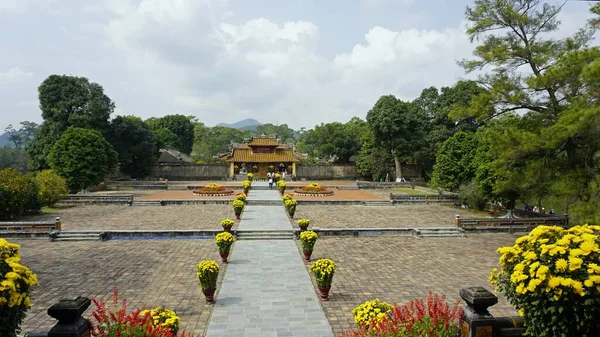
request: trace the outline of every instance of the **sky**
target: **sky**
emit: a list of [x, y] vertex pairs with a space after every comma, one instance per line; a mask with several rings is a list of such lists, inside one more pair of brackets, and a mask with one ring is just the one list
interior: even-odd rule
[[[296, 129], [334, 121], [345, 122], [355, 116], [363, 118], [380, 96], [389, 94], [412, 101], [424, 88], [450, 86], [458, 80], [468, 77], [455, 61], [471, 57], [474, 46], [464, 33], [464, 9], [473, 1], [459, 0], [87, 0], [0, 0], [0, 133], [6, 126], [24, 121], [42, 122], [37, 97], [37, 87], [48, 75], [61, 74], [86, 77], [103, 86], [105, 92], [116, 104], [115, 115], [134, 115], [146, 118], [174, 114], [192, 115], [209, 126], [222, 122], [230, 123], [251, 117], [264, 123], [285, 124]], [[582, 26], [589, 15], [590, 2], [568, 1], [560, 16], [562, 26], [556, 37], [569, 36]]]

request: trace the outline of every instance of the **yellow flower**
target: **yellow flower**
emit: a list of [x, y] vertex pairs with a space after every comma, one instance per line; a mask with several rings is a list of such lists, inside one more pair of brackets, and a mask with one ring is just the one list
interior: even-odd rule
[[580, 249], [584, 255], [588, 255], [593, 251], [594, 251], [598, 250], [598, 246], [592, 241], [585, 241], [580, 244]]
[[560, 277], [550, 277], [548, 281], [548, 287], [553, 288], [554, 288], [560, 285], [561, 283], [562, 278]]
[[560, 258], [562, 259], [558, 259], [555, 264], [557, 269], [560, 271], [565, 271], [568, 266], [568, 262], [564, 259]]
[[583, 264], [583, 260], [581, 258], [575, 257], [569, 257], [569, 270], [572, 271], [579, 269], [582, 265]]
[[525, 312], [524, 309], [519, 309], [518, 312], [519, 316], [523, 317]]

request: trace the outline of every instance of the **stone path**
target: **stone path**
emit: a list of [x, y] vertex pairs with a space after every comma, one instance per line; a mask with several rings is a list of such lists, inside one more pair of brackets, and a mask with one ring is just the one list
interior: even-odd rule
[[[295, 336], [333, 337], [332, 331], [323, 311], [307, 270], [293, 240], [242, 240], [235, 243], [223, 281], [206, 334], [207, 337], [218, 336], [253, 336], [260, 337]], [[240, 228], [260, 230], [287, 229], [292, 227], [282, 206], [259, 206], [247, 205], [240, 223]], [[248, 197], [252, 200], [259, 198], [279, 198], [277, 190], [263, 191], [253, 190]]]

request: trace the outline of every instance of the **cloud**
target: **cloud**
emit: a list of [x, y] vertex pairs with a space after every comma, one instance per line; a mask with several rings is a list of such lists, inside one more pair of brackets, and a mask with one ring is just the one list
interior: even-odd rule
[[10, 84], [25, 81], [33, 77], [33, 73], [24, 70], [17, 66], [11, 68], [4, 72], [0, 72], [0, 84]]

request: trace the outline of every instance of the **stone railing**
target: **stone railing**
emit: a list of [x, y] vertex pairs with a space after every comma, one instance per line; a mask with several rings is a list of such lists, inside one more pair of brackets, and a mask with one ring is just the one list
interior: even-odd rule
[[466, 305], [463, 316], [460, 320], [460, 326], [459, 337], [522, 337], [524, 332], [523, 324], [523, 320], [520, 316], [502, 317], [495, 317], [489, 313], [488, 308], [498, 303], [498, 297], [482, 287], [471, 287], [460, 290], [460, 297], [465, 301]]
[[76, 194], [69, 194], [61, 199], [58, 203], [65, 204], [130, 204], [133, 200], [133, 194], [105, 194], [107, 195], [91, 194], [87, 195], [83, 194], [82, 195]]
[[392, 203], [455, 203], [460, 203], [460, 199], [458, 195], [444, 194], [430, 194], [420, 195], [398, 194], [390, 193], [390, 199]]
[[91, 336], [91, 323], [86, 319], [82, 315], [91, 304], [90, 298], [78, 297], [77, 298], [65, 300], [61, 300], [57, 303], [51, 306], [47, 311], [49, 316], [59, 321], [48, 331], [28, 332], [23, 336], [28, 337], [87, 337]]
[[105, 183], [106, 188], [110, 190], [129, 189], [156, 190], [163, 190], [168, 189], [168, 183], [167, 179], [162, 181], [109, 181]]
[[540, 225], [555, 226], [568, 227], [569, 223], [568, 215], [561, 217], [546, 217], [524, 218], [467, 218], [463, 219], [459, 215], [455, 215], [455, 226], [467, 230], [489, 230], [487, 229], [495, 230], [504, 228], [507, 229], [518, 230], [520, 229], [528, 231]]
[[12, 222], [0, 222], [0, 233], [4, 232], [13, 231], [50, 231], [61, 230], [61, 217], [56, 217], [55, 221], [34, 221]]

